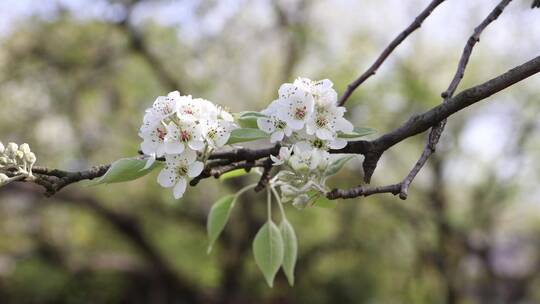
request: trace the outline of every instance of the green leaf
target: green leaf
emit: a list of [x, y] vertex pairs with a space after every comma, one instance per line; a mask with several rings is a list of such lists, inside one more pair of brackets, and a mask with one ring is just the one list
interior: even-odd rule
[[239, 115], [240, 118], [255, 117], [267, 117], [267, 116], [259, 112], [253, 111], [242, 111], [244, 112], [240, 112]]
[[257, 119], [261, 117], [265, 117], [267, 116], [259, 112], [251, 111], [243, 111], [245, 112], [236, 113], [234, 114], [235, 120], [240, 127], [245, 128], [253, 128], [257, 129], [258, 128], [257, 123]]
[[231, 144], [243, 142], [252, 141], [269, 137], [269, 134], [266, 133], [261, 130], [254, 128], [240, 128], [232, 131], [229, 139], [227, 144]]
[[207, 253], [210, 253], [215, 242], [223, 230], [230, 216], [232, 208], [234, 207], [235, 195], [228, 195], [218, 200], [212, 207], [209, 213], [207, 220], [207, 232], [209, 243]]
[[145, 159], [137, 158], [124, 158], [113, 162], [107, 172], [100, 178], [91, 183], [91, 185], [97, 185], [105, 183], [116, 183], [129, 181], [134, 180], [141, 177], [146, 175], [158, 166], [162, 166], [160, 162], [154, 162], [154, 164], [148, 168], [143, 170], [144, 166], [145, 166], [147, 161]]
[[246, 170], [244, 169], [237, 169], [225, 173], [221, 175], [220, 175], [219, 179], [221, 180], [225, 180], [242, 176], [247, 174]]
[[354, 155], [348, 155], [343, 157], [342, 157], [335, 160], [329, 165], [325, 172], [325, 176], [330, 176], [335, 174], [341, 170], [344, 165], [351, 159], [355, 157]]
[[264, 224], [258, 232], [253, 242], [253, 250], [256, 263], [263, 274], [269, 286], [273, 287], [274, 278], [277, 272], [283, 263], [284, 251], [284, 244], [279, 228], [270, 220]]
[[284, 254], [282, 266], [284, 272], [287, 278], [290, 285], [293, 286], [294, 284], [294, 271], [297, 258], [297, 253], [298, 247], [297, 238], [293, 227], [287, 220], [283, 220], [280, 224], [280, 230], [284, 245]]
[[344, 139], [354, 139], [376, 133], [376, 130], [370, 128], [354, 127], [353, 132], [350, 133], [338, 132], [338, 137]]

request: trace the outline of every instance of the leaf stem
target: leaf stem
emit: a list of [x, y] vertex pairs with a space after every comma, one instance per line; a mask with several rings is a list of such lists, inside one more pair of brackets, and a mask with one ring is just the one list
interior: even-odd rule
[[271, 222], [271, 194], [270, 189], [267, 188], [267, 208], [268, 222]]
[[278, 204], [282, 218], [282, 220], [287, 221], [286, 215], [283, 207], [282, 202], [276, 189], [272, 186], [269, 187], [275, 198]]

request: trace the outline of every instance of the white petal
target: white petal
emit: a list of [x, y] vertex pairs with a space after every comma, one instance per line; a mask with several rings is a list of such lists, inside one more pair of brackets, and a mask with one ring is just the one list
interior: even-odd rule
[[166, 143], [165, 144], [165, 153], [170, 154], [179, 154], [183, 152], [185, 148], [184, 144], [181, 142], [168, 142]]
[[316, 132], [316, 136], [321, 139], [324, 140], [333, 140], [334, 138], [334, 134], [328, 130], [326, 129], [318, 129]]
[[192, 149], [198, 151], [202, 150], [204, 147], [204, 142], [199, 140], [192, 140], [188, 142], [188, 146]]
[[145, 170], [151, 167], [155, 161], [156, 159], [156, 155], [152, 153], [153, 154], [150, 154], [148, 159], [145, 165], [142, 170], [140, 171]]
[[217, 147], [221, 147], [225, 145], [226, 144], [230, 137], [230, 132], [224, 132], [222, 133], [218, 133], [217, 138], [214, 139], [214, 142]]
[[354, 126], [349, 121], [344, 118], [342, 118], [337, 120], [336, 129], [343, 132], [348, 133], [352, 132], [354, 130]]
[[156, 151], [156, 156], [159, 157], [163, 156], [165, 153], [165, 145], [163, 144], [159, 144]]
[[204, 168], [204, 164], [202, 162], [196, 161], [195, 162], [189, 165], [187, 175], [192, 178], [195, 177], [199, 176]]
[[263, 117], [265, 118], [258, 118], [257, 121], [257, 125], [259, 129], [267, 133], [271, 133], [276, 129], [275, 127], [274, 120], [273, 118], [269, 118]]
[[273, 143], [278, 142], [283, 140], [284, 134], [284, 132], [282, 131], [277, 131], [273, 133], [272, 134], [270, 139], [271, 143]]
[[143, 153], [147, 155], [155, 154], [157, 147], [159, 144], [150, 140], [145, 139], [141, 144], [140, 146]]
[[196, 159], [197, 156], [195, 151], [187, 149], [186, 149], [182, 155], [181, 156], [184, 161], [188, 164], [189, 164], [193, 163]]
[[283, 160], [274, 156], [275, 155], [270, 155], [271, 160], [273, 161], [273, 165], [277, 166], [283, 164]]
[[308, 135], [312, 135], [316, 133], [317, 129], [314, 122], [311, 120], [309, 120], [306, 124], [306, 132]]
[[181, 178], [177, 181], [179, 182], [174, 186], [173, 190], [173, 194], [176, 200], [182, 197], [186, 189], [187, 183], [187, 182], [185, 178]]
[[347, 144], [347, 141], [343, 139], [336, 139], [329, 142], [329, 147], [332, 149], [340, 149], [344, 148]]
[[293, 131], [290, 127], [286, 126], [283, 130], [285, 134], [285, 136], [290, 137]]
[[290, 83], [286, 83], [282, 84], [278, 90], [278, 91], [280, 98], [283, 97], [287, 97], [294, 93], [294, 91], [298, 90], [297, 86]]
[[293, 130], [299, 130], [303, 128], [304, 127], [304, 123], [303, 121], [295, 120], [291, 120], [287, 121], [288, 126]]
[[167, 168], [162, 169], [159, 174], [157, 180], [160, 185], [164, 187], [172, 187], [176, 181], [177, 177], [171, 169], [172, 168], [165, 167]]
[[299, 152], [297, 153], [307, 152], [312, 150], [313, 148], [311, 144], [309, 142], [305, 141], [303, 141], [295, 143], [295, 151], [297, 151]]
[[179, 91], [174, 91], [169, 93], [168, 92], [168, 97], [175, 99], [180, 99], [180, 95]]

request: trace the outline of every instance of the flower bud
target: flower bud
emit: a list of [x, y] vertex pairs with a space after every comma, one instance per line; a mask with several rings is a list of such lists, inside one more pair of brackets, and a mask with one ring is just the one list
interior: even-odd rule
[[31, 150], [30, 149], [29, 145], [27, 143], [23, 143], [23, 144], [19, 146], [19, 151], [23, 152], [25, 154], [30, 153]]
[[293, 200], [297, 195], [298, 191], [293, 187], [289, 185], [283, 185], [280, 187], [281, 191], [281, 199], [283, 203], [286, 203]]
[[16, 157], [18, 160], [22, 160], [24, 157], [24, 153], [22, 151], [18, 150], [16, 152]]
[[25, 153], [24, 158], [24, 159], [28, 164], [33, 165], [36, 161], [36, 157], [34, 153], [32, 152]]
[[3, 154], [5, 150], [5, 148], [2, 142], [0, 142], [0, 154]]
[[18, 145], [16, 143], [10, 142], [7, 146], [5, 150], [5, 154], [10, 158], [14, 159], [16, 157], [18, 149]]
[[309, 196], [307, 194], [304, 194], [297, 196], [293, 201], [292, 205], [298, 209], [304, 209], [307, 205], [310, 200]]

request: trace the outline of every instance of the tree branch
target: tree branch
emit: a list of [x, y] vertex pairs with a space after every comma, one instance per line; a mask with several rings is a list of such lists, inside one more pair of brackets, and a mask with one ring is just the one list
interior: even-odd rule
[[[399, 127], [371, 141], [352, 141], [343, 149], [329, 151], [334, 153], [363, 154], [365, 158], [363, 163], [364, 171], [364, 181], [369, 182], [379, 159], [386, 150], [405, 139], [423, 132], [457, 112], [494, 94], [514, 84], [540, 72], [540, 56], [531, 60], [483, 83], [465, 90], [441, 104], [423, 113], [413, 116]], [[35, 166], [36, 180], [25, 179], [20, 182], [33, 182], [45, 188], [47, 195], [52, 195], [66, 186], [87, 179], [92, 179], [102, 176], [106, 172], [110, 165], [100, 165], [81, 171], [72, 172]], [[225, 167], [230, 171], [239, 168], [244, 168], [265, 165], [261, 159], [277, 153], [279, 144], [272, 147], [259, 149], [248, 149], [244, 148], [212, 153], [210, 157], [211, 162], [207, 165], [213, 170], [219, 170]], [[352, 192], [364, 196], [367, 190], [353, 190]], [[337, 196], [350, 198], [349, 194], [341, 194]], [[394, 189], [389, 186], [385, 190]], [[335, 194], [329, 196], [338, 198]], [[201, 177], [209, 177], [213, 175], [209, 175]]]
[[[494, 21], [500, 16], [505, 8], [512, 0], [502, 0], [474, 30], [473, 34], [468, 39], [461, 56], [457, 69], [453, 78], [446, 91], [442, 93], [443, 103], [452, 97], [463, 77], [473, 49], [475, 45], [479, 42], [481, 33]], [[427, 142], [421, 155], [411, 171], [404, 179], [401, 184], [400, 198], [406, 199], [408, 193], [408, 189], [410, 184], [428, 160], [431, 154], [435, 152], [436, 146], [444, 130], [446, 123], [446, 119], [445, 119], [432, 128], [428, 136]]]

